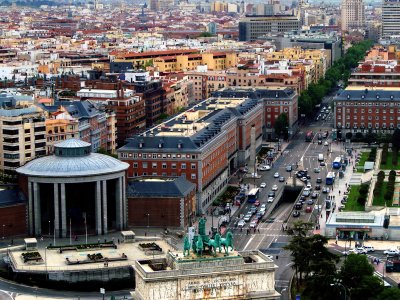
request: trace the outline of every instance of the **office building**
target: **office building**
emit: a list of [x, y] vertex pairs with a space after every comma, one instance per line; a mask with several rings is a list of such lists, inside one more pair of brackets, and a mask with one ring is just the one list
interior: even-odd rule
[[384, 0], [382, 4], [382, 38], [389, 38], [395, 36], [400, 36], [400, 0]]
[[342, 31], [363, 30], [365, 26], [365, 8], [363, 0], [343, 0], [341, 4], [341, 25]]
[[299, 19], [295, 16], [289, 15], [276, 15], [272, 16], [247, 16], [239, 21], [239, 41], [254, 41], [262, 37], [267, 34], [272, 33], [287, 32], [300, 29], [300, 23]]

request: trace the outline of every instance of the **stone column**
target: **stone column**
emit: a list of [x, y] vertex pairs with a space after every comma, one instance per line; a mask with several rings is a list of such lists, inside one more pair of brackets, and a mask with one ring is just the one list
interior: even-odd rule
[[116, 201], [116, 227], [118, 230], [122, 230], [123, 228], [123, 218], [122, 214], [123, 210], [122, 205], [122, 177], [118, 177], [116, 181], [116, 189], [115, 193]]
[[101, 190], [100, 181], [96, 181], [95, 201], [95, 205], [96, 221], [96, 233], [99, 235], [103, 234], [102, 233], [102, 228], [101, 209]]
[[121, 178], [122, 196], [121, 200], [122, 214], [122, 229], [125, 229], [127, 225], [127, 206], [126, 191], [126, 187], [125, 176], [122, 176]]
[[108, 226], [107, 207], [107, 182], [108, 181], [104, 180], [102, 182], [102, 198], [103, 216], [103, 234], [107, 234], [108, 230]]
[[33, 183], [34, 203], [34, 210], [35, 230], [35, 235], [41, 235], [41, 220], [40, 201], [40, 193], [39, 184], [36, 182]]
[[250, 138], [250, 159], [248, 164], [248, 168], [249, 172], [253, 172], [255, 174], [257, 173], [256, 158], [256, 137], [255, 126], [253, 126], [251, 127]]
[[29, 224], [29, 233], [31, 236], [34, 235], [34, 230], [33, 223], [34, 225], [33, 218], [34, 220], [33, 211], [33, 202], [34, 202], [32, 190], [33, 186], [33, 183], [30, 181], [28, 181], [28, 193], [29, 201], [28, 206]]
[[67, 228], [66, 211], [66, 196], [65, 187], [65, 183], [61, 183], [61, 237], [67, 237]]
[[[60, 231], [59, 218], [59, 190], [58, 183], [54, 183], [54, 220], [53, 224], [54, 228], [54, 234], [57, 236], [59, 236]], [[50, 219], [49, 221], [51, 221]]]

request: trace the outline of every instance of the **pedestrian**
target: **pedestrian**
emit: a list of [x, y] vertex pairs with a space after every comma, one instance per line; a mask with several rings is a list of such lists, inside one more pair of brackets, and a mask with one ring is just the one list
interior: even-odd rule
[[120, 243], [120, 239], [118, 237], [117, 241], [119, 245]]
[[13, 239], [11, 239], [11, 245], [13, 245], [14, 241], [13, 243]]
[[339, 194], [340, 196], [341, 192], [339, 189]]
[[258, 229], [258, 233], [260, 233], [260, 229], [258, 227], [257, 231]]

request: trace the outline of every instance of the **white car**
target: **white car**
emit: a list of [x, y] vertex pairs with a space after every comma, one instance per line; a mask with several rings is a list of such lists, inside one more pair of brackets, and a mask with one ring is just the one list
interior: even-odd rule
[[312, 186], [309, 182], [306, 186], [307, 189], [311, 190], [312, 188]]
[[261, 204], [260, 209], [261, 210], [266, 210], [266, 204], [264, 203], [265, 204]]
[[372, 246], [364, 246], [364, 249], [368, 251], [366, 252], [374, 252], [374, 247]]
[[389, 250], [385, 250], [383, 253], [386, 255], [397, 255], [399, 254], [399, 250], [397, 249], [387, 249]]
[[272, 191], [277, 191], [278, 190], [278, 186], [276, 184], [272, 186]]
[[268, 165], [262, 165], [258, 167], [258, 170], [261, 171], [267, 171], [271, 169], [272, 168]]
[[264, 209], [260, 209], [259, 212], [261, 215], [265, 215], [266, 210]]
[[354, 250], [356, 250], [358, 254], [367, 254], [368, 251], [363, 247], [358, 247]]
[[279, 173], [277, 171], [274, 175], [274, 178], [279, 178]]
[[270, 203], [272, 203], [274, 201], [274, 197], [268, 197], [268, 198], [267, 202]]
[[265, 184], [264, 182], [260, 184], [260, 188], [265, 188], [266, 186], [266, 182]]
[[243, 228], [245, 226], [246, 222], [242, 219], [238, 222], [238, 227]]
[[255, 228], [256, 227], [258, 223], [257, 220], [253, 220], [252, 222], [251, 220], [250, 227], [251, 228]]
[[328, 146], [329, 144], [326, 140], [324, 143], [324, 146]]

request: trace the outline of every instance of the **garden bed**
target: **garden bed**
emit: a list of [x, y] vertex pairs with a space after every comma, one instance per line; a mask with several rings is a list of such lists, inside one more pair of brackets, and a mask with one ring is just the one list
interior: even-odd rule
[[63, 253], [65, 251], [86, 251], [99, 250], [105, 248], [112, 248], [117, 249], [117, 245], [110, 241], [111, 242], [99, 243], [84, 244], [74, 245], [70, 245], [52, 246], [48, 246], [49, 251], [50, 250], [59, 250], [60, 253]]
[[36, 252], [26, 252], [21, 254], [24, 263], [33, 263], [31, 262], [42, 263], [43, 261], [43, 260], [39, 252], [35, 251]]

